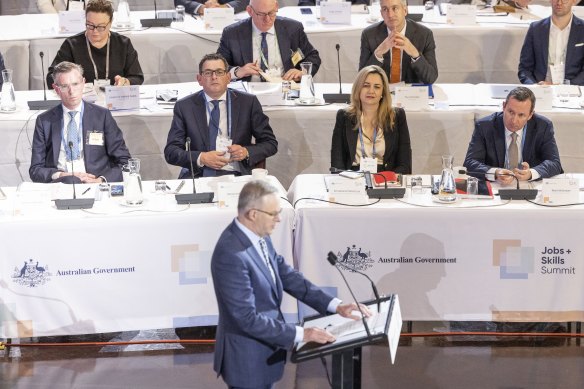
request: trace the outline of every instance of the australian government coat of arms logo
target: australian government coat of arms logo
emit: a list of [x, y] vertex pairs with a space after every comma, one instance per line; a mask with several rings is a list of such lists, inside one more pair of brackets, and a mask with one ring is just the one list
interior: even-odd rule
[[373, 266], [374, 261], [371, 257], [371, 251], [365, 252], [361, 247], [357, 248], [355, 244], [350, 247], [347, 247], [344, 252], [338, 252], [337, 254], [339, 262], [343, 263], [349, 267], [360, 271], [364, 271]]
[[20, 267], [16, 266], [13, 273], [12, 278], [14, 282], [23, 286], [32, 287], [36, 287], [45, 283], [50, 280], [51, 273], [48, 270], [48, 266], [40, 266], [38, 261], [34, 262], [33, 259], [29, 259], [29, 261], [24, 261], [24, 265]]

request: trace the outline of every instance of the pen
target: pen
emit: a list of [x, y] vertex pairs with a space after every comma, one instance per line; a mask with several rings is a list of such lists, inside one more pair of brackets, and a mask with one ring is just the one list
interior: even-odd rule
[[85, 195], [91, 188], [92, 187], [88, 187], [85, 191], [82, 192], [82, 195]]
[[179, 193], [182, 188], [184, 185], [185, 181], [184, 180], [180, 182], [175, 191], [175, 193]]
[[172, 189], [166, 184], [165, 186], [168, 191], [169, 191]]

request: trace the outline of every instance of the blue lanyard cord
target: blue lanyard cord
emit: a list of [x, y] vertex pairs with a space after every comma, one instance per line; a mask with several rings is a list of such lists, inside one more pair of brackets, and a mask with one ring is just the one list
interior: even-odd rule
[[[228, 114], [227, 121], [227, 136], [230, 140], [231, 138], [231, 117], [232, 113], [231, 108], [231, 100], [230, 95], [231, 91], [227, 88], [226, 99], [226, 105]], [[209, 121], [211, 120], [211, 109], [209, 106], [210, 101], [208, 101], [206, 96], [207, 95], [203, 94], [208, 115]], [[220, 130], [219, 124], [218, 122], [217, 126]]]
[[[359, 126], [359, 135], [361, 144], [362, 158], [366, 158], [365, 146], [364, 148], [363, 132], [361, 126]], [[376, 152], [375, 145], [377, 133], [377, 126], [374, 130], [372, 142], [372, 158], [376, 158]]]

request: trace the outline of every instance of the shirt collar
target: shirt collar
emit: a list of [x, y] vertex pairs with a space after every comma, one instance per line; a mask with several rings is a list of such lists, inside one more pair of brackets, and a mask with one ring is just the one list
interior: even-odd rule
[[[255, 25], [252, 20], [252, 27], [253, 33], [259, 35], [257, 36], [261, 36], [261, 32], [262, 33]], [[275, 23], [274, 23], [271, 28], [267, 31], [268, 35], [275, 35]]]
[[235, 217], [234, 221], [236, 225], [248, 238], [252, 243], [254, 246], [257, 245], [261, 237], [259, 236], [244, 225], [236, 218]]
[[[406, 18], [403, 29], [400, 31], [399, 32], [400, 34], [405, 36], [407, 25], [407, 20]], [[388, 32], [388, 36], [391, 35], [391, 31], [390, 29], [386, 27]]]
[[63, 103], [62, 106], [64, 115], [68, 115], [68, 112], [72, 111], [81, 112], [83, 107], [84, 101], [83, 103], [83, 99], [80, 104], [78, 106], [73, 109], [68, 109]]
[[[522, 137], [527, 124], [523, 127], [523, 128], [517, 131], [516, 132], [518, 139], [521, 139]], [[508, 130], [505, 126], [505, 134], [506, 138], [510, 137], [513, 132]]]
[[[216, 100], [221, 101], [222, 101], [226, 100], [226, 96], [227, 90]], [[204, 93], [206, 100], [206, 102], [210, 102], [214, 100], [215, 100], [205, 93]]]

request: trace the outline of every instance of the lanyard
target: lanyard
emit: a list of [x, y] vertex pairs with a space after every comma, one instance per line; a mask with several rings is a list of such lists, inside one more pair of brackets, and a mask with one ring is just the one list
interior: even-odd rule
[[[82, 142], [79, 141], [83, 138], [83, 125], [82, 123], [83, 119], [84, 107], [84, 103], [82, 102], [80, 107], [79, 116], [80, 114], [79, 125], [79, 137], [78, 141], [80, 146], [79, 148], [80, 152], [80, 157], [81, 159]], [[68, 160], [72, 160], [71, 150], [70, 150], [66, 141], [65, 133], [65, 129], [66, 127], [64, 122], [63, 121], [62, 132], [62, 146], [65, 151]], [[64, 111], [63, 115], [64, 117], [65, 113]], [[73, 117], [71, 120], [75, 120]]]
[[[363, 132], [361, 126], [359, 126], [359, 136], [361, 144], [362, 158], [365, 158], [366, 156], [363, 137]], [[375, 145], [377, 133], [377, 126], [374, 130], [372, 142], [372, 158], [376, 158], [376, 152]]]
[[[230, 91], [231, 90], [227, 89], [226, 94], [226, 105], [228, 114], [227, 123], [228, 128], [227, 135], [227, 136], [230, 140], [231, 136], [231, 106]], [[205, 104], [207, 111], [209, 122], [211, 119], [211, 110], [209, 106], [210, 101], [207, 100], [207, 97], [205, 93], [203, 93], [204, 101], [205, 99]], [[219, 123], [217, 123], [217, 124], [219, 128]]]
[[[109, 80], [109, 66], [110, 48], [109, 46], [110, 42], [110, 38], [108, 35], [108, 38], [106, 46], [106, 65], [105, 80]], [[91, 61], [93, 65], [95, 76], [96, 79], [99, 80], [99, 77], [96, 64], [95, 63], [92, 54], [89, 41], [86, 36], [86, 41], [88, 53]]]

